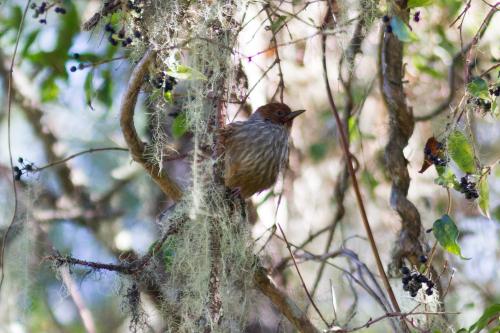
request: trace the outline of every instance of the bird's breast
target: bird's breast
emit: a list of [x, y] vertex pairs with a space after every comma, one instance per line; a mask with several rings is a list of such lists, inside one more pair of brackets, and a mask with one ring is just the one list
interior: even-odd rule
[[280, 170], [284, 168], [288, 157], [288, 130], [283, 126], [263, 121], [246, 122], [239, 122], [231, 124], [232, 128], [231, 135], [226, 139], [225, 152], [225, 178], [226, 186], [233, 188], [239, 188], [242, 193], [242, 195], [246, 197], [270, 187], [275, 183]]

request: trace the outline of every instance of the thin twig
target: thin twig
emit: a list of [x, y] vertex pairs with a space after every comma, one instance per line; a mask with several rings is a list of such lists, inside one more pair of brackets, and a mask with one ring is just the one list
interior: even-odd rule
[[[11, 126], [12, 110], [12, 104], [13, 70], [20, 39], [22, 33], [24, 21], [30, 4], [31, 0], [27, 0], [25, 8], [19, 24], [16, 40], [9, 70], [8, 77], [7, 102], [8, 100], [7, 114], [8, 122], [7, 126], [9, 159], [11, 170], [13, 170], [14, 166], [12, 154], [12, 130]], [[12, 179], [12, 187], [14, 195], [14, 205], [11, 219], [3, 237], [0, 258], [0, 294], [5, 274], [5, 263], [4, 265], [5, 257], [5, 250], [7, 242], [7, 238], [11, 230], [16, 218], [18, 206], [18, 197], [15, 176], [13, 172], [11, 173]]]
[[311, 296], [306, 286], [303, 278], [299, 269], [297, 265], [297, 263], [291, 250], [290, 244], [289, 244], [284, 232], [280, 225], [278, 223], [278, 227], [281, 233], [286, 244], [286, 246], [288, 250], [293, 261], [294, 265], [296, 269], [302, 285], [305, 292], [315, 310], [318, 314], [327, 327], [328, 327], [328, 323], [325, 319], [317, 306]]
[[329, 330], [330, 332], [345, 333], [357, 331], [364, 328], [367, 328], [376, 323], [384, 319], [389, 318], [398, 317], [404, 319], [408, 316], [419, 315], [447, 315], [452, 314], [457, 315], [461, 312], [433, 312], [423, 311], [421, 312], [393, 312], [387, 313], [374, 319], [370, 319], [364, 324], [360, 326], [350, 329], [341, 329]]
[[[344, 156], [346, 160], [348, 169], [351, 179], [362, 220], [376, 263], [378, 271], [383, 281], [385, 287], [387, 291], [393, 307], [397, 312], [401, 312], [399, 306], [383, 266], [377, 246], [369, 223], [361, 194], [352, 162], [352, 158], [348, 144], [347, 136], [344, 130], [344, 125], [341, 120], [331, 92], [327, 69], [326, 56], [326, 36], [322, 35], [322, 59], [323, 75], [325, 83], [325, 87], [332, 112], [336, 121]], [[328, 13], [327, 16], [331, 16]]]
[[67, 264], [72, 265], [78, 265], [87, 267], [98, 270], [103, 270], [114, 271], [119, 273], [128, 275], [137, 273], [146, 266], [153, 257], [158, 253], [165, 242], [168, 238], [170, 236], [177, 233], [185, 221], [187, 221], [187, 217], [182, 217], [171, 221], [168, 228], [160, 239], [154, 243], [155, 245], [151, 247], [149, 251], [141, 258], [132, 262], [128, 262], [117, 264], [110, 264], [88, 261], [82, 260], [68, 256], [52, 255], [45, 258], [47, 260], [55, 261], [59, 265]]
[[33, 171], [38, 172], [42, 171], [42, 170], [63, 164], [68, 161], [72, 159], [85, 154], [90, 153], [105, 151], [114, 151], [112, 150], [121, 151], [130, 151], [126, 148], [114, 147], [104, 147], [102, 148], [93, 148], [76, 153], [69, 156], [63, 159], [58, 161], [52, 162], [41, 167], [33, 167]]

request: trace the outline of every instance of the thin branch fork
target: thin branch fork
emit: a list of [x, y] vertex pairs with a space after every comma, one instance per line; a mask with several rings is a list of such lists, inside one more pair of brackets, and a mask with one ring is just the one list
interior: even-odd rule
[[153, 49], [148, 49], [133, 71], [127, 88], [123, 97], [120, 109], [120, 123], [125, 140], [132, 156], [132, 159], [142, 165], [144, 168], [165, 194], [178, 203], [182, 196], [182, 191], [175, 181], [171, 179], [167, 172], [156, 164], [147, 160], [145, 156], [146, 148], [144, 144], [140, 139], [137, 133], [134, 123], [134, 112], [139, 92], [149, 65], [157, 53]]
[[315, 303], [305, 284], [304, 280], [297, 265], [297, 263], [291, 249], [290, 243], [289, 243], [281, 226], [278, 223], [278, 227], [281, 233], [286, 244], [286, 245], [298, 274], [304, 290], [310, 302], [322, 320], [327, 326], [328, 328], [329, 324], [323, 316], [319, 309]]
[[45, 258], [47, 260], [54, 261], [58, 265], [62, 265], [66, 264], [73, 265], [78, 265], [88, 267], [92, 269], [114, 271], [122, 274], [131, 275], [140, 272], [160, 250], [165, 242], [171, 235], [176, 234], [187, 219], [187, 217], [181, 217], [181, 218], [171, 221], [170, 225], [161, 238], [150, 249], [144, 256], [139, 259], [132, 262], [117, 264], [110, 264], [88, 261], [75, 258], [68, 256], [56, 255], [52, 255]]

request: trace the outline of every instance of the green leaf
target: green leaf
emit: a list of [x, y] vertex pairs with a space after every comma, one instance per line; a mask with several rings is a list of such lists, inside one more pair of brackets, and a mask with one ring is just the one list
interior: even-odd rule
[[448, 188], [460, 189], [460, 185], [455, 174], [453, 172], [451, 168], [439, 166], [435, 166], [438, 173], [438, 177], [435, 180], [435, 184]]
[[350, 116], [348, 120], [348, 131], [349, 139], [352, 143], [353, 142], [357, 140], [361, 137], [361, 135], [358, 124], [358, 117], [354, 116]]
[[407, 6], [409, 8], [421, 7], [428, 6], [432, 4], [434, 0], [409, 0]]
[[[491, 320], [493, 317], [497, 317], [495, 321], [499, 321], [500, 311], [500, 304], [494, 304], [485, 309], [485, 310], [479, 319], [469, 328], [469, 332], [472, 333], [477, 333], [479, 332], [489, 324], [490, 324]], [[489, 332], [498, 332], [493, 330]]]
[[476, 170], [474, 156], [472, 147], [465, 136], [462, 132], [455, 130], [457, 131], [452, 132], [448, 139], [448, 150], [451, 157], [457, 165], [463, 172], [470, 173], [474, 173]]
[[173, 104], [174, 100], [173, 101], [173, 96], [172, 91], [168, 91], [164, 92], [163, 96], [165, 101], [170, 104]]
[[37, 37], [40, 32], [40, 29], [35, 29], [37, 30], [34, 30], [27, 35], [25, 39], [25, 42], [21, 51], [21, 58], [23, 58], [27, 55], [32, 44], [33, 44]]
[[476, 78], [470, 82], [467, 86], [467, 89], [470, 94], [478, 98], [484, 99], [486, 100], [490, 100], [490, 95], [488, 89], [488, 84], [484, 79], [480, 78]]
[[433, 227], [433, 232], [437, 240], [442, 247], [447, 251], [458, 256], [463, 259], [469, 260], [471, 258], [466, 258], [462, 256], [460, 247], [457, 242], [458, 237], [459, 233], [458, 229], [453, 221], [449, 215], [445, 214], [439, 219], [434, 222]]
[[489, 189], [488, 178], [485, 174], [480, 180], [478, 185], [479, 195], [478, 203], [481, 213], [488, 218], [491, 218], [489, 212]]
[[417, 35], [412, 31], [410, 29], [407, 24], [402, 21], [398, 16], [393, 16], [390, 21], [390, 23], [393, 32], [396, 36], [401, 42], [408, 42], [417, 41], [418, 39]]
[[366, 169], [362, 171], [361, 177], [361, 181], [368, 187], [370, 191], [370, 195], [373, 197], [375, 197], [375, 189], [379, 184], [379, 183], [375, 178], [372, 173], [371, 173]]
[[53, 101], [57, 99], [59, 95], [59, 88], [54, 79], [50, 79], [45, 81], [42, 85], [41, 92], [41, 98], [42, 102], [48, 102]]
[[169, 271], [171, 270], [174, 260], [176, 254], [177, 242], [175, 238], [168, 238], [162, 247], [162, 252], [163, 260], [165, 267], [166, 270]]
[[312, 144], [309, 147], [309, 154], [313, 160], [313, 161], [318, 162], [320, 161], [326, 156], [328, 149], [327, 143], [323, 142], [320, 142]]
[[270, 30], [274, 33], [276, 33], [281, 29], [287, 18], [286, 16], [279, 15], [277, 19], [272, 22], [270, 26]]
[[100, 102], [104, 103], [108, 108], [110, 107], [113, 101], [113, 97], [112, 92], [113, 89], [112, 84], [112, 76], [110, 71], [109, 70], [105, 70], [101, 72], [101, 77], [103, 80], [103, 82], [97, 90], [96, 92], [97, 98]]
[[165, 73], [177, 79], [186, 80], [206, 80], [207, 78], [200, 72], [190, 67], [183, 65], [179, 65], [174, 69], [170, 69]]
[[86, 102], [88, 106], [89, 106], [91, 110], [95, 110], [94, 109], [92, 105], [93, 87], [93, 72], [91, 69], [87, 75], [84, 84], [84, 89]]
[[185, 113], [182, 113], [176, 117], [172, 123], [171, 131], [174, 138], [177, 139], [181, 138], [187, 131], [188, 129], [187, 125], [187, 121]]
[[497, 97], [493, 100], [492, 104], [492, 108], [491, 106], [492, 113], [494, 117], [499, 117], [500, 115], [500, 103], [498, 103], [498, 101], [499, 97]]
[[419, 54], [417, 54], [412, 57], [413, 64], [417, 70], [418, 70], [423, 73], [427, 74], [435, 78], [440, 79], [444, 78], [445, 76], [443, 73], [435, 69], [430, 65], [428, 64], [429, 62], [427, 59]]

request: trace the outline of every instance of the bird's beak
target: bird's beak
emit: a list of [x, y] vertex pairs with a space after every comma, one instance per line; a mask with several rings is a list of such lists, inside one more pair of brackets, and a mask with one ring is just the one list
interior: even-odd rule
[[307, 110], [296, 110], [298, 111], [294, 111], [287, 115], [286, 120], [286, 121], [290, 121], [294, 119], [296, 117], [305, 112]]

